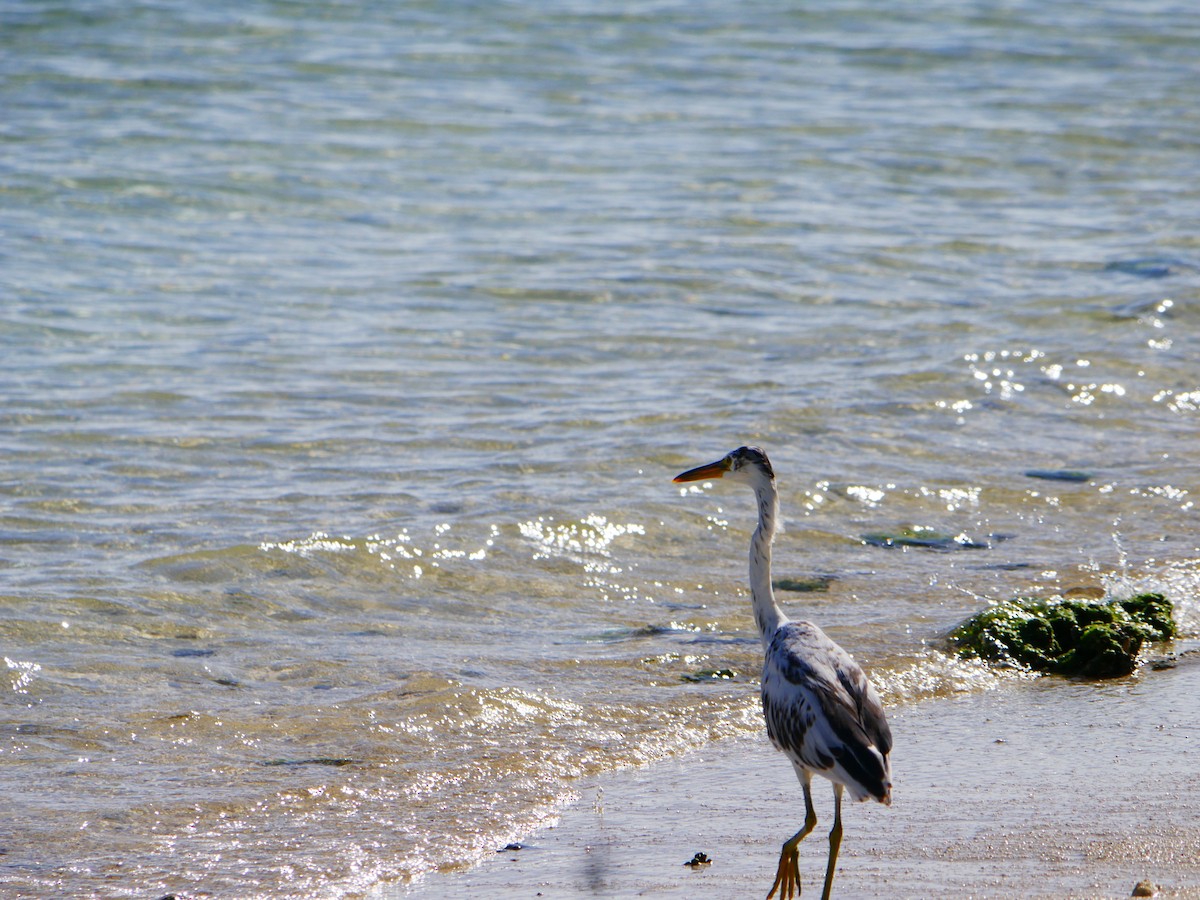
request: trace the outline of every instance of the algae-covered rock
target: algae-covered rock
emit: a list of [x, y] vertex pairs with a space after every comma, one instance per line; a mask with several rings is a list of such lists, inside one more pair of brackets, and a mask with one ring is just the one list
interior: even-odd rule
[[997, 604], [964, 621], [949, 636], [960, 655], [1024, 666], [1038, 671], [1091, 678], [1126, 676], [1136, 669], [1142, 643], [1169, 640], [1175, 633], [1171, 603], [1160, 594], [1146, 593], [1121, 601], [1093, 602], [1071, 599], [1018, 598]]
[[1159, 635], [1147, 638], [1152, 641], [1166, 640], [1177, 634], [1173, 616], [1173, 605], [1160, 594], [1148, 593], [1135, 596], [1123, 601], [1119, 601], [1119, 605], [1132, 617], [1143, 622], [1154, 630]]

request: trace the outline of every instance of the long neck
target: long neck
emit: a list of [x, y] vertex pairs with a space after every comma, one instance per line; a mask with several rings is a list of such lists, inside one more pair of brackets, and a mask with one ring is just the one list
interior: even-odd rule
[[773, 481], [765, 480], [755, 486], [759, 521], [750, 543], [749, 560], [749, 571], [752, 601], [755, 620], [765, 647], [769, 645], [777, 629], [788, 621], [775, 601], [771, 581], [771, 546], [776, 529], [777, 507], [777, 492]]

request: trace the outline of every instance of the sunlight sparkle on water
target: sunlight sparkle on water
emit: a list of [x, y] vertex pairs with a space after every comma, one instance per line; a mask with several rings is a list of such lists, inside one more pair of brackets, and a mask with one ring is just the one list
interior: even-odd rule
[[[397, 560], [413, 563], [410, 570], [411, 578], [421, 578], [425, 567], [414, 561], [421, 560], [430, 567], [439, 568], [442, 561], [458, 560], [481, 561], [486, 558], [500, 532], [498, 526], [492, 524], [482, 546], [463, 548], [446, 547], [441, 541], [436, 541], [427, 549], [417, 546], [407, 529], [403, 529], [394, 537], [388, 538], [376, 533], [360, 540], [346, 535], [339, 539], [334, 539], [324, 532], [314, 532], [309, 538], [282, 542], [262, 542], [258, 548], [263, 552], [277, 551], [308, 558], [321, 554], [347, 554], [361, 551], [375, 558], [390, 569], [396, 569]], [[451, 525], [444, 523], [434, 527], [434, 537], [443, 537], [451, 531]]]
[[520, 523], [519, 530], [522, 535], [540, 547], [534, 558], [543, 558], [553, 555], [573, 555], [582, 557], [588, 554], [595, 554], [606, 558], [611, 556], [610, 546], [618, 538], [628, 534], [645, 535], [645, 529], [642, 525], [631, 523], [621, 524], [609, 522], [606, 517], [596, 514], [592, 514], [576, 523], [555, 524], [553, 517], [540, 517], [536, 520]]
[[12, 690], [17, 693], [28, 694], [28, 687], [32, 682], [37, 674], [42, 669], [41, 665], [34, 662], [16, 661], [4, 656], [4, 662], [9, 670], [12, 680]]
[[345, 536], [341, 539], [332, 538], [325, 532], [315, 532], [307, 538], [283, 542], [264, 542], [259, 544], [259, 549], [264, 552], [269, 552], [277, 550], [298, 555], [304, 558], [308, 558], [317, 553], [332, 553], [349, 552], [357, 549], [351, 538]]
[[[709, 515], [704, 518], [709, 523], [708, 530], [712, 531], [714, 527], [724, 530], [728, 530], [729, 520], [710, 515]], [[718, 508], [717, 511], [719, 513], [723, 512], [723, 508]]]
[[1149, 497], [1160, 497], [1169, 501], [1178, 503], [1180, 509], [1186, 511], [1194, 508], [1194, 501], [1185, 499], [1189, 493], [1186, 489], [1177, 488], [1170, 485], [1163, 485], [1144, 488], [1132, 488], [1129, 493], [1134, 496]]
[[1072, 391], [1072, 401], [1085, 406], [1093, 404], [1098, 398], [1098, 394], [1108, 394], [1120, 397], [1125, 396], [1126, 390], [1122, 385], [1114, 383], [1093, 383], [1081, 384], [1067, 383], [1067, 390]]
[[1156, 393], [1152, 398], [1155, 403], [1165, 403], [1170, 410], [1177, 413], [1193, 412], [1200, 411], [1200, 390], [1196, 390], [1184, 392], [1176, 392], [1165, 388]]
[[856, 485], [845, 488], [845, 494], [855, 500], [871, 508], [876, 508], [882, 502], [886, 495], [884, 491], [879, 489], [860, 485]]
[[1045, 357], [1045, 353], [1035, 349], [1028, 350], [1005, 350], [966, 354], [963, 358], [967, 363], [973, 378], [982, 385], [985, 393], [998, 392], [1002, 399], [1011, 399], [1017, 394], [1025, 391], [1025, 385], [1019, 381], [1016, 369], [1011, 366], [1030, 363]]
[[[1069, 367], [1079, 370], [1092, 369], [1092, 362], [1085, 358], [1077, 358], [1067, 363], [1046, 361], [1047, 354], [1038, 350], [1003, 350], [966, 354], [963, 358], [974, 381], [981, 386], [986, 394], [995, 394], [1008, 401], [1025, 391], [1031, 373], [1027, 367], [1034, 363], [1041, 375], [1053, 382], [1063, 381], [1063, 385], [1070, 394], [1071, 401], [1083, 406], [1090, 406], [1103, 396], [1122, 397], [1127, 393], [1124, 385], [1113, 381], [1071, 381], [1066, 374]], [[944, 409], [950, 405], [942, 400], [937, 406]]]
[[939, 489], [935, 491], [928, 488], [922, 487], [919, 493], [924, 497], [936, 496], [944, 505], [947, 511], [955, 511], [965, 507], [979, 507], [980, 487]]

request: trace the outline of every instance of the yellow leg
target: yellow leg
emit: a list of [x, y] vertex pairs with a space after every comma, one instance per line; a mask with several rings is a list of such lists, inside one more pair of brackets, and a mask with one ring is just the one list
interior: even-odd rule
[[801, 893], [801, 886], [798, 862], [798, 844], [816, 827], [817, 819], [811, 796], [811, 775], [803, 771], [801, 778], [805, 801], [806, 815], [804, 825], [799, 831], [783, 844], [774, 883], [767, 896], [767, 900], [771, 900], [778, 889], [780, 893], [780, 900], [790, 900]]
[[823, 891], [822, 900], [830, 900], [833, 877], [835, 872], [837, 859], [843, 832], [841, 820], [841, 805], [844, 786], [835, 782], [833, 786], [835, 799], [835, 816], [834, 823], [829, 835], [829, 853]]

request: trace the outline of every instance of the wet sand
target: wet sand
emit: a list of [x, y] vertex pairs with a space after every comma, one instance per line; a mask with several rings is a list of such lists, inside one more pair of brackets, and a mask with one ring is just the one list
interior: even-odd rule
[[[1160, 897], [1200, 898], [1200, 666], [1190, 659], [1176, 667], [1110, 683], [1078, 683], [1050, 678], [1008, 684], [986, 693], [928, 702], [893, 710], [895, 799], [892, 807], [847, 803], [844, 808], [845, 833], [833, 895], [844, 898], [1013, 897], [1078, 898], [1127, 897], [1144, 878], [1162, 887]], [[804, 815], [801, 790], [786, 759], [763, 739], [721, 742], [690, 756], [614, 775], [581, 786], [581, 801], [566, 809], [555, 827], [512, 837], [528, 847], [495, 854], [467, 872], [434, 875], [417, 884], [378, 889], [372, 897], [500, 897], [639, 896], [705, 898], [766, 897], [782, 842], [798, 828]], [[806, 897], [820, 896], [833, 794], [819, 778], [813, 788], [821, 823], [800, 848]], [[682, 865], [700, 851], [714, 861], [698, 870]]]

